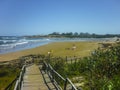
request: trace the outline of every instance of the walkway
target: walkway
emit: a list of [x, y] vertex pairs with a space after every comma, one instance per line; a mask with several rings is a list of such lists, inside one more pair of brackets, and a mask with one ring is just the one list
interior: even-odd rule
[[[39, 68], [40, 68], [43, 66], [41, 65], [38, 66], [34, 64], [33, 65], [26, 67], [26, 71], [24, 77], [23, 76], [23, 81], [22, 90], [56, 90], [54, 87], [54, 86], [51, 82], [47, 74], [42, 71], [41, 69], [41, 72]], [[43, 79], [46, 78], [48, 79]]]

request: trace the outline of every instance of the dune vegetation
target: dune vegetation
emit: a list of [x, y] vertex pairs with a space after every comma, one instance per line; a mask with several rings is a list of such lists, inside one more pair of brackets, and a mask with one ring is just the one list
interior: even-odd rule
[[[0, 65], [0, 90], [5, 90], [6, 87], [19, 75], [19, 72], [20, 72], [20, 68], [15, 65], [10, 65], [10, 64], [7, 64], [7, 65]], [[10, 90], [12, 90], [11, 88]], [[12, 88], [12, 87], [11, 87]]]
[[69, 63], [65, 63], [65, 59], [60, 59], [53, 63], [53, 60], [51, 63], [56, 71], [59, 72], [62, 76], [66, 77], [66, 76], [70, 78], [78, 88], [83, 88], [83, 90], [119, 90], [120, 82], [120, 76], [119, 78], [120, 72], [120, 45], [118, 44], [105, 48], [100, 48], [96, 49], [92, 54], [91, 52], [91, 56], [88, 56], [78, 60], [78, 62]]

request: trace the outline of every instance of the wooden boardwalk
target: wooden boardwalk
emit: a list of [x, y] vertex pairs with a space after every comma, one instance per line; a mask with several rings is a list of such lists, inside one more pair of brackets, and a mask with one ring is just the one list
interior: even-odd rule
[[54, 86], [50, 80], [48, 75], [43, 71], [41, 69], [42, 65], [36, 66], [38, 65], [33, 64], [33, 65], [26, 67], [26, 69], [23, 79], [22, 90], [56, 90]]

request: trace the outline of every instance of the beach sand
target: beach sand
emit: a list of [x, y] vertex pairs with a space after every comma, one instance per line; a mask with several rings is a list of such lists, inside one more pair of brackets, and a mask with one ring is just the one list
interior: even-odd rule
[[[68, 56], [78, 56], [80, 57], [89, 56], [92, 51], [98, 48], [99, 45], [97, 44], [100, 42], [54, 42], [56, 43], [52, 43], [42, 46], [41, 46], [34, 48], [20, 51], [4, 54], [0, 54], [0, 62], [3, 61], [8, 61], [16, 59], [22, 56], [30, 55], [31, 54], [43, 54], [48, 55], [48, 51], [49, 52], [54, 56], [59, 56], [63, 57]], [[73, 48], [74, 47], [76, 48]]]

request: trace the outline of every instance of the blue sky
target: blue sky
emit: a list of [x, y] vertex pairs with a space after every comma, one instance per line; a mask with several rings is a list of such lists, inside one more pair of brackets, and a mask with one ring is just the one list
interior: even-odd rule
[[54, 32], [61, 32], [59, 33], [66, 32], [84, 32], [100, 34], [120, 34], [120, 0], [0, 0], [0, 35], [29, 35], [44, 34], [48, 34]]

